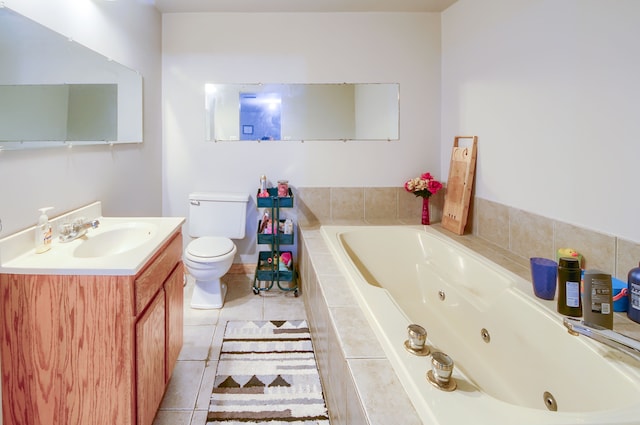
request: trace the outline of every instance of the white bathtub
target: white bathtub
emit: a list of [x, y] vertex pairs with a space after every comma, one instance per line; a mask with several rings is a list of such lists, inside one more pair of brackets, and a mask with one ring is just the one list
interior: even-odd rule
[[[562, 317], [553, 310], [553, 303], [539, 300], [533, 296], [530, 283], [441, 234], [427, 226], [322, 226], [322, 234], [346, 276], [350, 286], [422, 420], [428, 424], [640, 424], [640, 363], [624, 354], [584, 337], [570, 335], [562, 323]], [[455, 362], [454, 376], [459, 388], [452, 392], [444, 392], [432, 386], [424, 376], [430, 368], [430, 357], [418, 357], [408, 353], [402, 345], [407, 338], [406, 326], [415, 322], [427, 330], [429, 347], [449, 354]], [[557, 404], [557, 411], [547, 410], [545, 392], [552, 394]], [[481, 334], [484, 328], [490, 334], [490, 342], [485, 342]]]

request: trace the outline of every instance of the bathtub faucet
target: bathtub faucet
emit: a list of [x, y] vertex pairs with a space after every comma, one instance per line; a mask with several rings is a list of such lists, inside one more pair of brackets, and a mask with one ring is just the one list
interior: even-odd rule
[[564, 318], [563, 323], [570, 333], [574, 335], [582, 334], [599, 342], [622, 351], [640, 361], [640, 341], [628, 337], [608, 329], [595, 325], [586, 323], [578, 319]]

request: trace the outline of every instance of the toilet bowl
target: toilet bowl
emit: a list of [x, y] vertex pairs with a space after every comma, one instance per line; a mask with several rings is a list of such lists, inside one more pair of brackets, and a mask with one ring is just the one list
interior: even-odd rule
[[245, 193], [209, 192], [196, 192], [189, 195], [189, 215], [188, 226], [189, 236], [195, 238], [185, 248], [183, 258], [184, 265], [187, 272], [195, 278], [195, 285], [191, 301], [191, 307], [198, 309], [215, 309], [222, 308], [226, 292], [226, 285], [221, 283], [221, 277], [229, 271], [237, 253], [236, 244], [231, 240], [240, 240], [245, 237], [246, 223], [246, 212], [249, 196]]
[[232, 240], [226, 237], [206, 236], [194, 240], [187, 245], [183, 257], [183, 262], [187, 271], [196, 280], [191, 301], [191, 307], [195, 309], [217, 309], [222, 307], [226, 293], [226, 285], [221, 282], [221, 277], [228, 272], [233, 262], [237, 249]]

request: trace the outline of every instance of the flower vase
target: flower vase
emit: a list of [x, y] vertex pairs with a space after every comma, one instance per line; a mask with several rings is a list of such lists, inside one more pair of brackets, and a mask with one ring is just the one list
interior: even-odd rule
[[429, 204], [429, 199], [430, 198], [427, 197], [423, 198], [422, 213], [422, 224], [425, 225], [430, 225]]

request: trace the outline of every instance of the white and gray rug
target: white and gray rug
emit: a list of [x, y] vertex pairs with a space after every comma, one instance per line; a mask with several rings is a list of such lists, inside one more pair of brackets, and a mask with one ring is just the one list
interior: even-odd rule
[[229, 321], [226, 327], [208, 413], [207, 424], [239, 425], [243, 424], [294, 425], [329, 425], [328, 413], [325, 404], [307, 322], [303, 320], [290, 321]]

